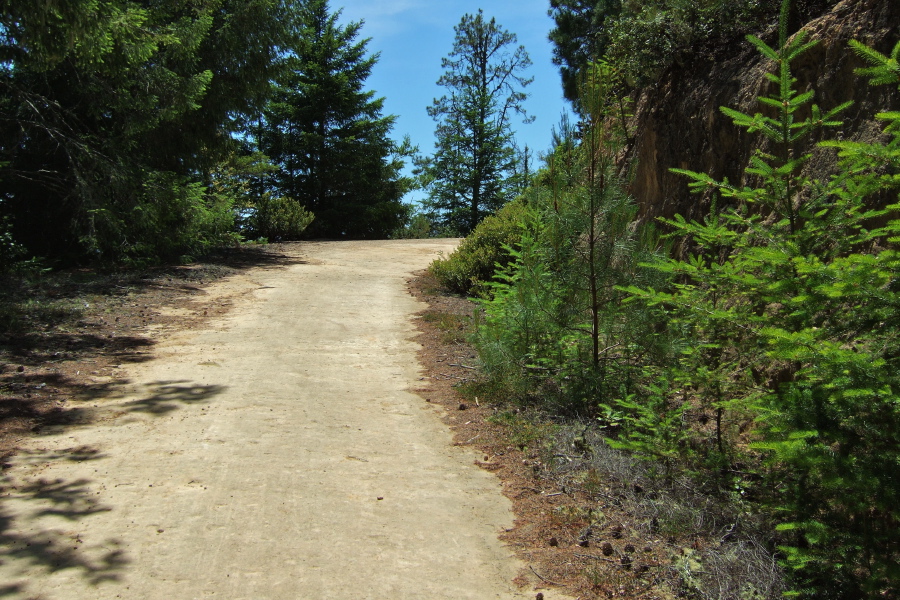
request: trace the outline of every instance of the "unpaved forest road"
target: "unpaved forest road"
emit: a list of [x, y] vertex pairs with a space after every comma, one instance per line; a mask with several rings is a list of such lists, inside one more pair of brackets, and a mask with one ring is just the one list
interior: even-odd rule
[[54, 600], [108, 599], [443, 599], [534, 598], [534, 591], [516, 589], [510, 582], [523, 566], [497, 540], [497, 532], [513, 523], [509, 507], [494, 476], [474, 466], [471, 452], [455, 446], [433, 407], [407, 390], [419, 383], [411, 314], [422, 307], [406, 293], [405, 278], [454, 244], [448, 240], [312, 243], [297, 246], [303, 262], [283, 268], [255, 269], [212, 285], [199, 303], [221, 296], [239, 297], [228, 316], [208, 321], [202, 330], [176, 332], [161, 339], [153, 360], [127, 368], [120, 398], [97, 400], [92, 424], [50, 430], [30, 441], [5, 472], [7, 495], [0, 506], [0, 597]]

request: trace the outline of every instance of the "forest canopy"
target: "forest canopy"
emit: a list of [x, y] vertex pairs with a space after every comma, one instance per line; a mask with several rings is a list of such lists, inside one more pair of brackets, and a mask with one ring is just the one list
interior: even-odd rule
[[[361, 89], [378, 56], [365, 56], [365, 41], [355, 41], [361, 24], [337, 28], [327, 2], [298, 2], [283, 0], [189, 0], [173, 3], [96, 0], [33, 2], [10, 0], [0, 6], [0, 233], [4, 263], [36, 255], [56, 264], [96, 261], [170, 260], [201, 253], [211, 247], [267, 233], [282, 238], [299, 236], [320, 210], [318, 234], [359, 237], [386, 236], [406, 214], [398, 201], [405, 191], [397, 149], [388, 137], [394, 118], [381, 115], [381, 101]], [[313, 105], [333, 116], [291, 120], [291, 131], [307, 141], [326, 120], [331, 131], [342, 128], [357, 139], [354, 148], [337, 149], [338, 155], [370, 155], [370, 165], [341, 166], [364, 174], [367, 180], [335, 197], [334, 190], [321, 195], [347, 207], [335, 206], [283, 182], [284, 152], [299, 152], [269, 143], [284, 124], [284, 111], [308, 111]], [[333, 35], [331, 51], [345, 57], [331, 68], [332, 81], [345, 82], [343, 73], [349, 73], [348, 93], [356, 99], [356, 107], [336, 104], [345, 96], [340, 88], [318, 100], [309, 97], [310, 79], [320, 66], [308, 49], [322, 46], [322, 35]], [[362, 230], [346, 216], [355, 214], [371, 226]], [[372, 199], [370, 189], [382, 189], [381, 197]], [[320, 31], [314, 18], [332, 28]], [[280, 217], [263, 214], [274, 209]]]

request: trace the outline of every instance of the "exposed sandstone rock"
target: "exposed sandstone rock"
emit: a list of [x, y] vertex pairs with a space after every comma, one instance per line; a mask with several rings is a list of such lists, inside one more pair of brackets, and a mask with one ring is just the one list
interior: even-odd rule
[[[636, 103], [632, 143], [628, 150], [635, 176], [631, 191], [639, 203], [642, 218], [670, 217], [679, 212], [690, 218], [698, 218], [708, 210], [710, 199], [689, 194], [686, 178], [669, 172], [669, 168], [685, 168], [738, 182], [753, 152], [760, 144], [760, 136], [738, 129], [718, 108], [725, 105], [753, 114], [762, 110], [755, 97], [769, 93], [770, 84], [763, 76], [774, 67], [748, 42], [742, 40], [688, 63], [670, 68], [657, 85], [642, 92]], [[816, 89], [815, 103], [825, 110], [851, 99], [855, 105], [844, 114], [845, 126], [831, 134], [854, 140], [871, 140], [880, 135], [882, 126], [873, 116], [881, 110], [900, 110], [900, 93], [888, 86], [872, 87], [853, 70], [866, 65], [848, 47], [849, 40], [857, 39], [887, 54], [900, 38], [900, 3], [896, 0], [844, 0], [803, 27], [819, 44], [796, 61], [792, 67], [800, 89]], [[825, 176], [832, 172], [836, 159], [834, 150], [815, 148], [813, 158], [806, 167], [807, 174]], [[773, 26], [759, 36], [773, 46], [777, 39], [777, 29]]]

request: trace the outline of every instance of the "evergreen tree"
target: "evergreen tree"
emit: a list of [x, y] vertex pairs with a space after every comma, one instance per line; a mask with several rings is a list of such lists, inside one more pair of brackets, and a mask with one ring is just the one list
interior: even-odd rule
[[284, 56], [283, 73], [277, 80], [277, 89], [255, 134], [259, 148], [281, 168], [273, 181], [278, 193], [295, 199], [317, 216], [310, 229], [313, 235], [327, 237], [384, 238], [401, 225], [406, 213], [400, 199], [407, 190], [406, 181], [399, 176], [400, 158], [407, 146], [399, 147], [388, 137], [396, 117], [382, 115], [384, 99], [363, 88], [379, 56], [366, 54], [368, 39], [357, 39], [363, 22], [338, 25], [340, 11], [332, 12], [327, 0], [311, 0], [298, 9], [291, 24], [293, 35], [292, 46]]
[[[788, 0], [783, 1], [779, 46], [773, 48], [751, 35], [748, 39], [775, 64], [773, 93], [759, 99], [763, 110], [753, 115], [722, 106], [723, 113], [749, 132], [760, 132], [771, 144], [771, 152], [757, 152], [747, 173], [755, 176], [756, 187], [740, 186], [693, 171], [673, 170], [690, 178], [696, 191], [715, 191], [733, 206], [715, 210], [700, 223], [679, 216], [666, 222], [691, 241], [691, 255], [662, 262], [655, 267], [675, 277], [678, 284], [669, 291], [630, 290], [666, 311], [674, 328], [688, 337], [680, 363], [657, 391], [687, 409], [710, 410], [716, 416], [715, 443], [707, 445], [708, 458], [742, 490], [758, 485], [759, 498], [778, 521], [782, 556], [794, 574], [794, 598], [896, 598], [900, 576], [900, 504], [900, 398], [900, 354], [897, 315], [900, 304], [897, 202], [880, 209], [877, 195], [898, 192], [898, 113], [880, 113], [890, 139], [887, 143], [828, 142], [841, 150], [841, 169], [828, 181], [812, 181], [802, 175], [802, 166], [811, 156], [797, 152], [798, 142], [820, 128], [839, 128], [837, 116], [849, 103], [825, 112], [812, 102], [814, 91], [796, 91], [791, 64], [811, 46], [804, 31], [787, 36]], [[889, 58], [857, 43], [853, 47], [873, 65], [861, 71], [877, 83], [900, 84], [900, 43]], [[765, 453], [766, 461], [754, 478], [731, 466], [754, 458], [739, 446], [740, 422], [750, 426], [747, 415], [753, 415], [753, 450]]]
[[276, 52], [284, 39], [284, 4], [279, 0], [191, 0], [176, 3], [132, 2], [121, 0], [80, 0], [76, 2], [4, 2], [0, 8], [0, 89], [0, 159], [6, 163], [2, 175], [3, 213], [10, 216], [15, 237], [33, 253], [68, 260], [179, 256], [213, 242], [231, 215], [230, 207], [209, 193], [205, 174], [234, 146], [232, 135], [268, 96]]
[[625, 192], [626, 180], [619, 174], [616, 163], [626, 135], [618, 119], [620, 83], [616, 72], [604, 63], [595, 64], [581, 86], [580, 101], [586, 117], [578, 132], [564, 120], [545, 168], [535, 177], [535, 184], [524, 193], [525, 211], [515, 244], [508, 244], [513, 260], [487, 286], [493, 296], [483, 304], [485, 315], [475, 338], [481, 362], [491, 381], [519, 392], [524, 385], [552, 411], [573, 416], [595, 416], [598, 404], [635, 392], [633, 385], [660, 344], [652, 329], [651, 312], [630, 302], [618, 286], [639, 281], [659, 281], [657, 275], [639, 264], [651, 258], [656, 240], [652, 231], [639, 230], [634, 219], [638, 208]]
[[524, 46], [516, 46], [517, 36], [505, 30], [492, 19], [487, 22], [480, 10], [476, 16], [466, 14], [455, 28], [456, 35], [452, 52], [441, 61], [446, 73], [437, 81], [450, 93], [434, 101], [428, 112], [436, 121], [436, 152], [425, 167], [432, 180], [428, 205], [436, 214], [436, 218], [445, 228], [464, 234], [473, 230], [483, 216], [494, 211], [510, 199], [516, 185], [517, 162], [519, 155], [514, 147], [511, 120], [516, 112], [521, 115], [526, 123], [532, 120], [525, 114], [523, 103], [527, 96], [522, 90], [533, 81], [521, 74], [532, 64]]
[[560, 67], [564, 97], [576, 104], [579, 98], [580, 84], [584, 71], [591, 63], [603, 57], [609, 42], [608, 31], [605, 21], [618, 15], [621, 10], [621, 0], [550, 0], [549, 15], [553, 18], [555, 25], [548, 36], [554, 46], [553, 53], [553, 63]]

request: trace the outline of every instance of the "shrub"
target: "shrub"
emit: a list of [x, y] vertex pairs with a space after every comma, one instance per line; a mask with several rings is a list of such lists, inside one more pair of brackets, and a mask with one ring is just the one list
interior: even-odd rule
[[266, 191], [255, 203], [253, 213], [248, 220], [249, 231], [252, 238], [265, 238], [271, 241], [299, 239], [300, 235], [313, 221], [315, 216], [294, 199], [281, 196], [274, 196]]
[[712, 39], [733, 37], [751, 27], [758, 27], [778, 8], [774, 0], [707, 0], [700, 2], [693, 0], [652, 0], [645, 2], [627, 4], [621, 14], [610, 18], [608, 25], [608, 38], [607, 59], [626, 74], [629, 80], [639, 85], [647, 84], [657, 79], [662, 70], [674, 63], [685, 63], [696, 51], [697, 47]]
[[520, 240], [527, 207], [520, 199], [509, 203], [492, 215], [485, 218], [454, 252], [433, 262], [430, 267], [431, 272], [445, 287], [459, 294], [481, 296], [488, 294], [487, 283], [494, 280], [496, 270], [509, 264], [513, 258], [509, 250], [518, 245]]

